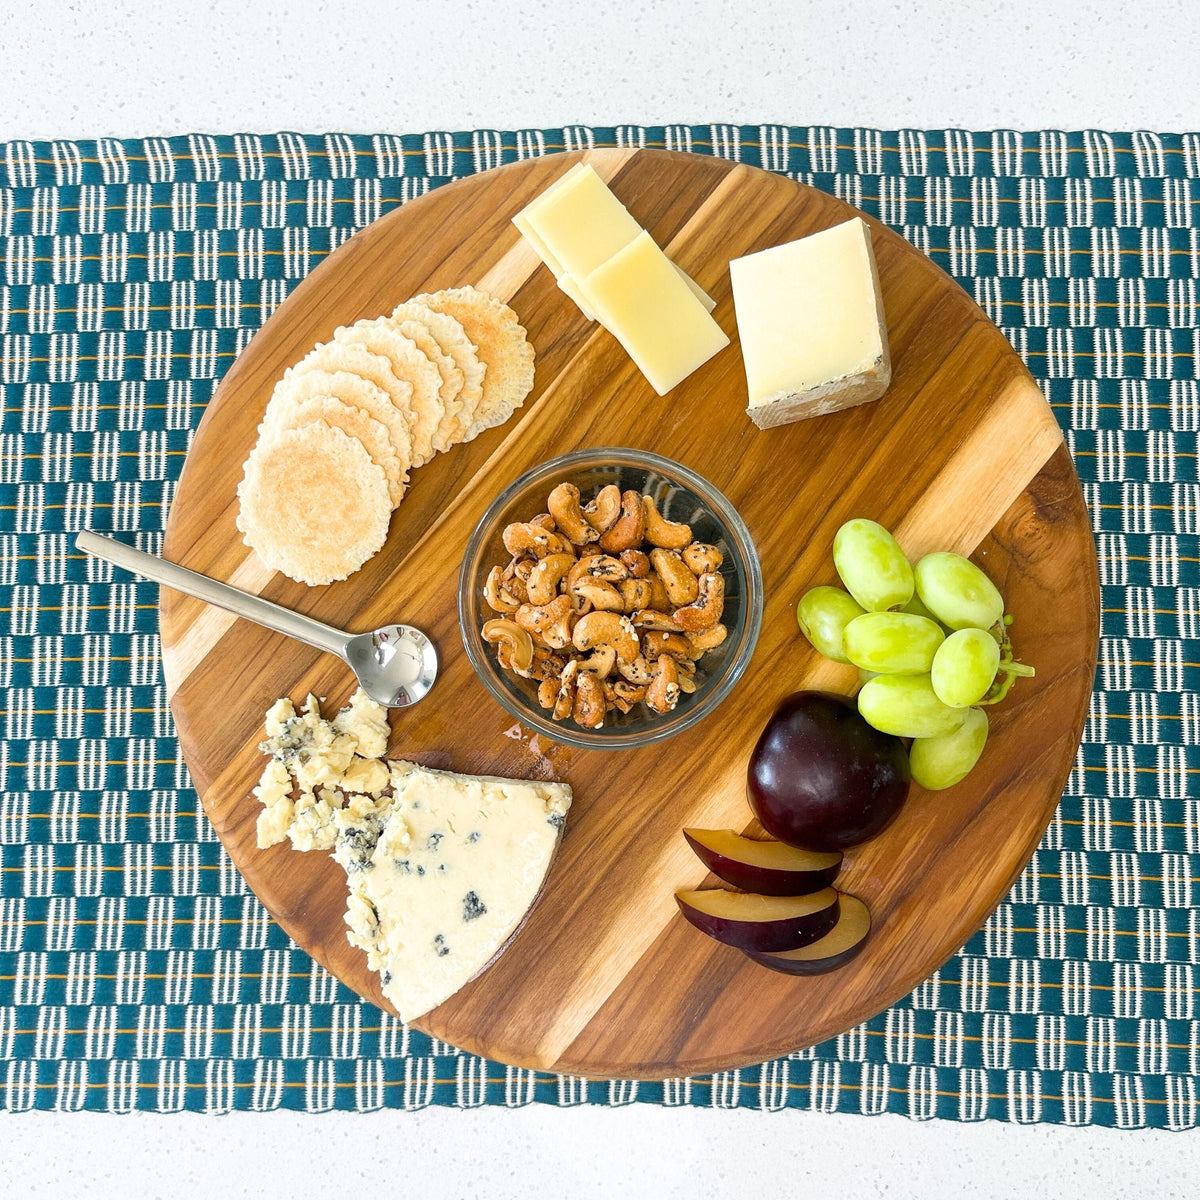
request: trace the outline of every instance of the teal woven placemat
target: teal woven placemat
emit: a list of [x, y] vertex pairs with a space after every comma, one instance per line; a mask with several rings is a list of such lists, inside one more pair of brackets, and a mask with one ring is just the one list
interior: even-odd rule
[[[1197, 1124], [1200, 794], [1200, 488], [1197, 473], [1200, 216], [1200, 136], [706, 126], [628, 127], [404, 136], [198, 136], [138, 141], [11, 143], [0, 148], [0, 679], [4, 741], [0, 757], [0, 1105], [9, 1109], [183, 1110], [653, 1103], [1181, 1128]], [[1095, 697], [1074, 772], [1052, 826], [1012, 893], [963, 951], [895, 1008], [830, 1042], [760, 1067], [659, 1084], [585, 1082], [489, 1064], [406, 1028], [359, 1000], [292, 944], [248, 891], [199, 811], [165, 705], [156, 634], [156, 589], [82, 559], [70, 545], [81, 524], [115, 530], [156, 552], [182, 458], [217, 380], [290, 288], [327, 253], [379, 214], [453, 178], [532, 154], [611, 144], [661, 146], [740, 159], [827, 189], [887, 222], [954, 275], [1008, 335], [1046, 391], [1076, 457], [1099, 544], [1104, 631]]]

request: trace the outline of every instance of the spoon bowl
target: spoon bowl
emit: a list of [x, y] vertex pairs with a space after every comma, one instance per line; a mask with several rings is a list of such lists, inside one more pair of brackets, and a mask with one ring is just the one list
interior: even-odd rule
[[427, 695], [437, 677], [438, 661], [435, 646], [422, 631], [410, 625], [392, 624], [367, 633], [350, 636], [345, 644], [345, 658], [364, 690], [373, 700], [390, 708], [406, 707], [416, 703]]

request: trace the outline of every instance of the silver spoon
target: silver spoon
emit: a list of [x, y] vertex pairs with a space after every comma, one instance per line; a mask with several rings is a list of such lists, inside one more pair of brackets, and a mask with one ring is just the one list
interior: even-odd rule
[[417, 703], [430, 691], [439, 670], [436, 650], [429, 638], [415, 627], [403, 624], [388, 625], [367, 633], [349, 634], [243, 591], [90, 530], [83, 530], [76, 537], [76, 548], [116, 566], [203, 601], [340, 658], [350, 667], [368, 696], [387, 707], [404, 707]]

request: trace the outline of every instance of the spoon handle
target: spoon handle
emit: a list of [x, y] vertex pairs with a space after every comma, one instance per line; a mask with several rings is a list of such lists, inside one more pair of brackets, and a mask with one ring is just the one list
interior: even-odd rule
[[76, 537], [76, 548], [116, 566], [213, 605], [279, 633], [301, 641], [345, 660], [348, 634], [234, 587], [89, 530], [82, 530]]

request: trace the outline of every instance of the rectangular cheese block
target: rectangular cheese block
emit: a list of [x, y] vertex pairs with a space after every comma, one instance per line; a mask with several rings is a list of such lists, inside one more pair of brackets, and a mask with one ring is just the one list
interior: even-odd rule
[[859, 217], [807, 237], [731, 261], [730, 268], [737, 322], [747, 377], [749, 417], [762, 429], [839, 410], [880, 398], [890, 384], [891, 368], [883, 302], [868, 227]]
[[582, 282], [583, 292], [602, 323], [618, 339], [660, 396], [668, 392], [730, 342], [728, 338], [650, 235], [643, 231], [629, 244], [597, 268]]
[[[514, 223], [555, 275], [560, 287], [574, 301], [589, 320], [595, 320], [595, 316], [583, 290], [582, 281], [596, 268], [626, 246], [643, 230], [590, 165], [579, 163], [514, 217]], [[676, 267], [687, 284], [710, 313], [716, 304], [685, 272]]]
[[441, 1004], [490, 964], [516, 932], [540, 893], [571, 802], [571, 788], [562, 784], [462, 775], [428, 769], [409, 762], [391, 763], [392, 798], [373, 803], [366, 797], [353, 798], [337, 816], [339, 828], [335, 856], [348, 873], [349, 897], [346, 919], [350, 941], [367, 952], [370, 967], [380, 972], [382, 991], [406, 1022]]

